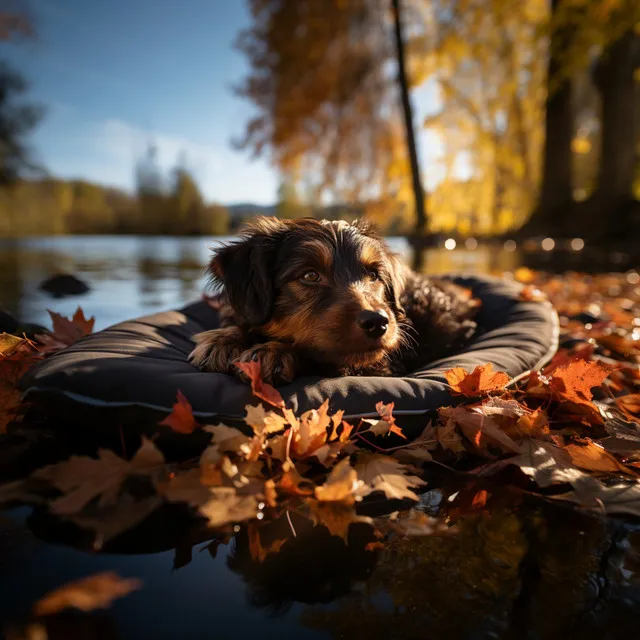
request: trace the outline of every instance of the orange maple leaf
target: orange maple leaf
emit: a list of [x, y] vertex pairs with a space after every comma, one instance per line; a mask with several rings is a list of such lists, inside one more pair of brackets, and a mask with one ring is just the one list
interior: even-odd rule
[[20, 419], [22, 406], [21, 393], [17, 387], [20, 379], [40, 356], [34, 349], [34, 344], [30, 340], [3, 333], [0, 337], [0, 433], [5, 433], [8, 424]]
[[591, 400], [593, 396], [591, 389], [601, 385], [611, 372], [613, 368], [591, 361], [578, 359], [556, 369], [550, 378], [549, 387], [559, 396], [566, 400], [579, 404], [586, 404], [591, 405]]
[[192, 408], [187, 399], [180, 390], [178, 390], [176, 403], [173, 406], [171, 413], [163, 420], [158, 424], [168, 426], [175, 432], [189, 435], [202, 426], [194, 418]]
[[234, 365], [249, 377], [251, 384], [253, 394], [257, 397], [271, 405], [282, 408], [285, 406], [284, 401], [280, 393], [272, 386], [262, 381], [261, 372], [261, 365], [259, 361], [251, 361], [249, 362], [235, 362]]
[[488, 497], [489, 493], [485, 490], [479, 490], [472, 499], [471, 504], [472, 508], [477, 509], [481, 509], [485, 507], [487, 502]]
[[385, 404], [379, 401], [376, 405], [376, 409], [382, 420], [389, 424], [389, 433], [394, 433], [407, 440], [407, 438], [400, 427], [396, 423], [393, 415], [394, 403]]
[[87, 319], [79, 306], [71, 319], [66, 318], [58, 313], [48, 310], [48, 312], [52, 320], [53, 332], [46, 334], [38, 334], [34, 337], [44, 346], [43, 352], [53, 352], [72, 345], [82, 338], [92, 333], [95, 321], [94, 317]]
[[494, 372], [492, 364], [488, 363], [489, 364], [477, 366], [471, 374], [461, 367], [456, 367], [445, 372], [445, 376], [454, 393], [467, 397], [473, 397], [503, 389], [510, 380], [509, 376], [503, 372]]

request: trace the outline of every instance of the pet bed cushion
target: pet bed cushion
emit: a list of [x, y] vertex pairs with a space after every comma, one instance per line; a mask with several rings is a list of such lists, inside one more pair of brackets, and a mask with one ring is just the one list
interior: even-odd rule
[[[220, 320], [217, 312], [204, 301], [184, 307], [123, 322], [89, 336], [39, 363], [23, 379], [21, 384], [27, 399], [43, 405], [61, 400], [72, 410], [65, 412], [65, 420], [86, 420], [87, 410], [98, 420], [133, 407], [144, 412], [165, 413], [171, 410], [179, 389], [187, 397], [199, 421], [242, 419], [247, 404], [255, 402], [249, 386], [228, 375], [203, 372], [188, 363], [187, 358], [193, 347], [192, 336], [200, 331], [215, 328]], [[288, 406], [299, 412], [318, 407], [328, 397], [331, 410], [344, 409], [347, 417], [375, 416], [375, 404], [380, 401], [395, 403], [394, 415], [419, 416], [460, 399], [451, 397], [442, 372], [457, 366], [471, 371], [478, 365], [492, 363], [495, 369], [516, 377], [544, 365], [558, 349], [558, 317], [548, 303], [520, 300], [521, 285], [501, 279], [475, 276], [451, 278], [459, 284], [467, 287], [483, 302], [478, 320], [482, 330], [462, 353], [429, 364], [410, 375], [401, 378], [367, 377], [320, 378], [306, 376], [279, 388]]]

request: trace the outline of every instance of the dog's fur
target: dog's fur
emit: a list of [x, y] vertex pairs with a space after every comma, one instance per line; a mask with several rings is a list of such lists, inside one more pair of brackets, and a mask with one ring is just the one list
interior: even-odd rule
[[[233, 362], [260, 360], [263, 380], [276, 384], [289, 382], [300, 374], [335, 375], [401, 375], [431, 361], [461, 349], [475, 331], [476, 302], [456, 286], [413, 273], [395, 256], [367, 222], [321, 221], [313, 219], [283, 220], [263, 216], [243, 231], [238, 241], [223, 246], [215, 252], [208, 270], [215, 284], [222, 285], [220, 297], [221, 328], [195, 335], [196, 347], [190, 355], [190, 362], [204, 370], [242, 375]], [[359, 326], [358, 317], [364, 310], [388, 315], [387, 331], [373, 337]]]

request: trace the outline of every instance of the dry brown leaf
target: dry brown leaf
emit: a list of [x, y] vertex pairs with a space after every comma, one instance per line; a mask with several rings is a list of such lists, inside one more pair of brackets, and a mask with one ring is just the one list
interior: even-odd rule
[[327, 442], [328, 436], [327, 430], [330, 424], [331, 420], [328, 414], [328, 401], [325, 401], [319, 410], [312, 409], [304, 413], [300, 418], [298, 427], [291, 427], [294, 431], [292, 445], [292, 450], [298, 458], [305, 458], [314, 455], [316, 450], [323, 446]]
[[164, 465], [164, 457], [150, 440], [143, 438], [142, 445], [131, 461], [124, 460], [109, 450], [103, 449], [99, 450], [97, 459], [81, 456], [73, 456], [67, 460], [38, 470], [33, 474], [34, 478], [48, 481], [66, 495], [52, 501], [50, 510], [59, 515], [78, 513], [88, 503], [99, 496], [99, 505], [103, 506], [116, 503], [122, 483], [127, 476], [134, 474], [149, 474]]
[[579, 359], [557, 368], [550, 377], [549, 384], [550, 389], [561, 399], [578, 404], [587, 404], [591, 406], [591, 401], [593, 397], [592, 388], [600, 386], [610, 373], [612, 369], [596, 362]]
[[160, 425], [167, 426], [177, 433], [188, 435], [201, 427], [193, 415], [192, 408], [189, 402], [182, 392], [178, 389], [177, 394], [176, 402], [173, 406], [171, 413], [158, 424]]
[[455, 422], [449, 419], [445, 425], [436, 427], [436, 434], [438, 441], [443, 448], [457, 454], [467, 452], [462, 443], [462, 438], [459, 432], [457, 431]]
[[433, 425], [429, 423], [420, 435], [405, 446], [395, 451], [392, 456], [403, 462], [408, 463], [419, 461], [432, 461], [432, 456], [430, 451], [437, 449], [439, 442], [437, 432]]
[[445, 377], [453, 392], [468, 397], [474, 397], [496, 391], [502, 390], [510, 380], [509, 376], [503, 372], [494, 372], [492, 363], [477, 366], [472, 373], [468, 373], [465, 369], [458, 367], [452, 369], [445, 372]]
[[68, 319], [55, 312], [47, 310], [52, 320], [53, 330], [50, 334], [39, 334], [34, 337], [45, 346], [43, 352], [55, 351], [72, 345], [82, 338], [92, 333], [95, 320], [93, 316], [88, 319], [85, 318], [84, 313], [80, 307], [78, 307], [72, 318]]
[[249, 442], [249, 437], [242, 433], [239, 429], [222, 424], [205, 426], [204, 430], [212, 434], [211, 443], [214, 446], [222, 453], [233, 452], [238, 452], [242, 446]]
[[602, 447], [587, 438], [581, 441], [567, 445], [563, 448], [569, 455], [574, 466], [592, 472], [600, 474], [613, 473], [620, 473], [637, 477], [636, 473], [622, 464], [610, 453], [609, 453]]
[[518, 466], [524, 473], [532, 478], [542, 489], [555, 484], [570, 483], [585, 474], [572, 464], [571, 458], [567, 452], [551, 443], [532, 439], [523, 441], [521, 454], [508, 459], [509, 463]]
[[264, 406], [260, 404], [256, 406], [248, 405], [245, 408], [246, 414], [245, 421], [253, 430], [255, 435], [259, 436], [278, 433], [285, 429], [286, 423], [283, 417], [271, 411], [265, 411]]
[[261, 370], [261, 363], [258, 361], [251, 361], [249, 362], [234, 362], [233, 364], [245, 374], [251, 380], [252, 393], [257, 397], [271, 405], [282, 408], [285, 406], [284, 400], [279, 392], [274, 387], [262, 381]]
[[507, 453], [512, 452], [518, 453], [521, 448], [508, 436], [504, 432], [492, 418], [463, 406], [453, 407], [447, 407], [439, 410], [439, 415], [458, 425], [464, 436], [480, 451], [484, 451], [487, 445], [492, 445]]
[[253, 519], [257, 516], [258, 510], [258, 500], [255, 496], [249, 495], [238, 495], [235, 488], [231, 487], [214, 487], [209, 489], [209, 500], [199, 506], [199, 512], [208, 519], [208, 523], [210, 527], [217, 527], [232, 523], [240, 522]]
[[68, 608], [73, 608], [87, 612], [102, 608], [107, 608], [117, 599], [125, 596], [132, 592], [141, 588], [143, 583], [139, 580], [130, 578], [124, 579], [119, 577], [116, 573], [107, 571], [72, 582], [66, 584], [47, 594], [34, 605], [34, 613], [38, 616], [44, 616], [54, 614]]
[[413, 475], [408, 475], [409, 468], [392, 457], [375, 453], [362, 452], [359, 457], [355, 468], [359, 479], [363, 482], [363, 486], [356, 491], [362, 495], [375, 491], [382, 491], [389, 499], [409, 499], [419, 501], [419, 496], [412, 489], [426, 484], [423, 480]]
[[346, 504], [352, 504], [356, 501], [356, 496], [362, 496], [363, 482], [358, 478], [358, 474], [355, 469], [351, 466], [348, 457], [338, 463], [332, 470], [328, 476], [326, 482], [320, 486], [316, 486], [314, 491], [316, 499], [321, 502], [343, 502]]
[[631, 394], [625, 395], [616, 399], [616, 404], [627, 416], [633, 420], [640, 420], [640, 393]]

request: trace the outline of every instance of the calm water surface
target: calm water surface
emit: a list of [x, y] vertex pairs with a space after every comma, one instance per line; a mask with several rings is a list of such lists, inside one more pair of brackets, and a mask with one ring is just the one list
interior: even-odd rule
[[[46, 592], [66, 582], [106, 570], [143, 580], [143, 589], [117, 602], [109, 611], [56, 616], [48, 622], [46, 635], [5, 635], [9, 638], [177, 639], [182, 638], [402, 639], [567, 638], [633, 638], [640, 624], [640, 535], [632, 528], [562, 509], [541, 501], [523, 503], [492, 489], [499, 505], [486, 516], [462, 519], [457, 535], [385, 542], [383, 548], [366, 546], [372, 541], [370, 530], [362, 525], [351, 526], [348, 544], [299, 516], [270, 525], [273, 539], [289, 538], [280, 551], [261, 561], [252, 559], [246, 529], [219, 545], [208, 532], [193, 529], [180, 514], [155, 515], [139, 530], [97, 553], [86, 535], [52, 521], [44, 514], [24, 508], [0, 514], [0, 630], [29, 620], [31, 605]], [[0, 303], [25, 321], [48, 323], [46, 308], [70, 315], [79, 303], [89, 315], [95, 315], [97, 329], [139, 315], [176, 307], [200, 297], [205, 284], [203, 269], [216, 238], [63, 237], [0, 242]], [[516, 254], [441, 250], [428, 254], [427, 269], [431, 272], [508, 270], [516, 266]], [[90, 284], [91, 294], [56, 301], [37, 289], [41, 281], [56, 272], [74, 273]], [[430, 481], [423, 505], [437, 504], [438, 481]], [[390, 239], [394, 250], [407, 255], [407, 245], [400, 239]]]
[[[225, 238], [201, 238], [111, 236], [71, 236], [0, 241], [0, 306], [17, 315], [22, 321], [48, 323], [47, 307], [63, 314], [72, 314], [79, 303], [87, 314], [96, 316], [96, 328], [100, 329], [116, 322], [140, 315], [177, 307], [199, 298], [206, 284], [204, 272], [210, 248]], [[453, 251], [438, 249], [427, 253], [427, 268], [430, 272], [465, 271], [483, 272], [513, 268], [518, 255], [506, 252], [497, 253], [488, 249]], [[57, 300], [38, 290], [39, 283], [54, 273], [73, 273], [88, 283], [92, 289], [89, 294]], [[391, 238], [387, 240], [396, 252], [409, 257], [409, 248], [404, 238]]]

